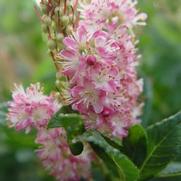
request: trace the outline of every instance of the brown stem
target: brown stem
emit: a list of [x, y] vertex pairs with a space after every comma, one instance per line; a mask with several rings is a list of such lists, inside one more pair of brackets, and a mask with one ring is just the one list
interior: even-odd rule
[[56, 60], [54, 56], [54, 54], [51, 50], [50, 54], [53, 60], [56, 70], [59, 71], [59, 68], [56, 62]]
[[67, 4], [67, 0], [64, 0], [64, 14], [66, 14]]

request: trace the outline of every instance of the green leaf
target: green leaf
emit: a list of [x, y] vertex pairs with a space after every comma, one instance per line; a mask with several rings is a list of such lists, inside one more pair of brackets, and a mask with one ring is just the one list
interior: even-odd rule
[[123, 140], [123, 144], [124, 148], [123, 150], [126, 155], [138, 166], [141, 166], [146, 156], [147, 152], [147, 136], [146, 132], [143, 127], [139, 124], [130, 128], [129, 131], [128, 137], [127, 137]]
[[156, 176], [159, 177], [164, 178], [167, 177], [174, 177], [181, 176], [181, 163], [179, 162], [170, 162], [172, 163], [168, 164], [169, 165]]
[[147, 128], [148, 138], [148, 153], [146, 158], [143, 164], [142, 164], [140, 172], [141, 172], [141, 180], [145, 180], [146, 179], [151, 178], [157, 174], [163, 169], [165, 168], [168, 163], [174, 159], [177, 154], [181, 154], [181, 148], [180, 150], [181, 142], [181, 112], [180, 112], [176, 114], [175, 115], [163, 120], [163, 121], [154, 124]]
[[78, 115], [78, 112], [73, 110], [72, 109], [70, 105], [66, 106], [64, 106], [58, 111], [58, 115], [60, 113], [70, 114], [68, 113], [77, 113]]
[[[108, 181], [108, 179], [106, 179], [106, 175], [107, 176], [105, 172], [105, 169], [100, 167], [100, 163], [96, 161], [93, 161], [91, 165], [92, 165], [91, 168], [91, 173], [93, 181]], [[103, 167], [105, 165], [102, 164], [101, 166]]]
[[80, 142], [74, 142], [73, 140], [76, 136], [80, 135], [84, 132], [84, 128], [81, 116], [75, 113], [68, 114], [60, 113], [62, 111], [60, 110], [61, 111], [57, 112], [55, 116], [51, 119], [49, 124], [48, 127], [51, 128], [62, 127], [66, 130], [67, 134], [67, 140], [69, 144], [72, 154], [77, 155], [81, 153], [83, 149], [83, 144]]
[[81, 136], [77, 138], [77, 139], [81, 141], [86, 141], [90, 143], [92, 147], [98, 155], [104, 162], [108, 168], [110, 172], [113, 171], [114, 176], [115, 176], [120, 179], [118, 180], [125, 181], [135, 181], [138, 179], [139, 175], [139, 171], [137, 167], [128, 159], [126, 155], [122, 154], [119, 150], [116, 149], [106, 142], [106, 140], [102, 137], [100, 133], [95, 131], [88, 131], [90, 132], [86, 132]]
[[68, 132], [72, 132], [77, 133], [83, 131], [83, 124], [81, 116], [77, 114], [73, 113], [69, 114], [59, 113], [57, 114], [51, 119], [49, 124], [48, 126], [49, 128], [64, 127]]
[[105, 135], [101, 134], [108, 143], [115, 148], [118, 148], [116, 149], [121, 150], [123, 146], [122, 141], [123, 140], [118, 139], [120, 138], [114, 137], [109, 137]]

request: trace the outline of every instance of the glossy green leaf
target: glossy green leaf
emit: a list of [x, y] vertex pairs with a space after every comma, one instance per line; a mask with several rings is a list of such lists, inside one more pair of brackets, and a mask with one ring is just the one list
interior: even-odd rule
[[147, 135], [144, 128], [139, 124], [130, 128], [129, 131], [128, 137], [126, 137], [123, 141], [124, 149], [124, 153], [138, 166], [140, 166], [143, 162], [146, 156], [147, 152]]
[[[104, 165], [100, 163], [100, 161], [96, 161], [96, 162], [93, 161], [91, 165], [92, 165], [91, 171], [92, 175], [92, 177], [93, 181], [108, 181], [107, 177], [108, 179], [108, 177], [106, 173], [104, 173], [108, 170], [105, 171], [105, 167]], [[101, 164], [101, 166], [99, 165]]]
[[169, 165], [156, 176], [159, 177], [163, 178], [167, 177], [165, 178], [170, 177], [174, 177], [181, 176], [181, 163], [179, 162], [170, 162], [172, 163], [168, 164]]
[[74, 113], [68, 114], [61, 113], [57, 113], [50, 121], [49, 125], [47, 126], [50, 128], [61, 127], [66, 128], [64, 129], [72, 135], [72, 136], [80, 133], [83, 132], [84, 128], [83, 129], [83, 124], [82, 119], [80, 115]]
[[77, 136], [83, 133], [84, 132], [84, 128], [81, 116], [75, 113], [68, 114], [60, 113], [62, 111], [60, 110], [51, 120], [48, 127], [51, 128], [59, 127], [63, 127], [66, 131], [67, 133], [67, 137], [71, 152], [73, 153], [71, 154], [77, 155], [81, 153], [83, 149], [83, 144], [80, 142], [73, 142], [73, 139]]
[[115, 148], [118, 148], [116, 149], [121, 150], [123, 147], [122, 140], [118, 139], [120, 138], [113, 137], [109, 137], [102, 134], [102, 135], [107, 142], [112, 146]]
[[73, 113], [77, 113], [78, 115], [78, 112], [73, 110], [72, 111], [71, 105], [66, 105], [68, 106], [63, 106], [58, 112], [57, 114], [62, 113], [68, 114]]
[[118, 150], [113, 147], [104, 139], [99, 132], [93, 131], [89, 131], [91, 132], [85, 132], [82, 136], [78, 137], [78, 140], [82, 141], [86, 141], [90, 143], [92, 147], [98, 155], [104, 162], [109, 169], [111, 173], [111, 171], [115, 172], [113, 173], [115, 177], [120, 178], [117, 180], [126, 181], [135, 181], [138, 179], [139, 175], [139, 171], [138, 169], [127, 156], [123, 154]]
[[178, 113], [162, 121], [152, 125], [147, 129], [149, 143], [149, 147], [147, 156], [144, 162], [141, 167], [141, 180], [145, 180], [149, 178], [151, 178], [157, 174], [163, 169], [165, 168], [167, 164], [175, 158], [177, 154], [181, 154], [180, 145], [181, 147], [181, 112]]

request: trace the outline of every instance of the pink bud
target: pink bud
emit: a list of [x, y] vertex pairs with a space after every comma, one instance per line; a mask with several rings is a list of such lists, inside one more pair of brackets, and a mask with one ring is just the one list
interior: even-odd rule
[[112, 115], [113, 111], [112, 110], [108, 108], [104, 108], [103, 112], [102, 110], [102, 115], [105, 117], [110, 116], [111, 113]]
[[96, 61], [96, 57], [92, 55], [90, 55], [87, 57], [87, 61], [88, 65], [94, 65]]

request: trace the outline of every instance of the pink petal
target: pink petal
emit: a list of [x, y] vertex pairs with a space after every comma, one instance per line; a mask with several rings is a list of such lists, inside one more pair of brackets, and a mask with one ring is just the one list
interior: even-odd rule
[[60, 55], [64, 58], [68, 60], [72, 60], [75, 56], [75, 52], [71, 50], [62, 50], [60, 53]]
[[101, 36], [103, 37], [107, 37], [108, 35], [108, 33], [103, 31], [96, 31], [93, 35], [94, 38], [97, 38]]
[[78, 86], [76, 86], [71, 89], [71, 93], [73, 97], [77, 97], [81, 91], [82, 89], [82, 87]]
[[18, 122], [16, 125], [16, 130], [18, 131], [26, 128], [32, 125], [32, 121], [30, 120], [26, 120], [24, 121]]
[[75, 50], [77, 46], [77, 42], [73, 39], [69, 37], [65, 37], [63, 41], [64, 45], [65, 45], [69, 48]]
[[78, 37], [80, 42], [85, 42], [87, 38], [87, 32], [84, 26], [80, 26], [78, 29], [77, 34], [78, 32]]

